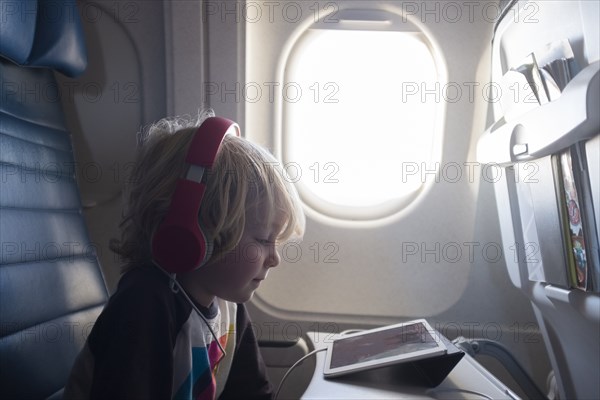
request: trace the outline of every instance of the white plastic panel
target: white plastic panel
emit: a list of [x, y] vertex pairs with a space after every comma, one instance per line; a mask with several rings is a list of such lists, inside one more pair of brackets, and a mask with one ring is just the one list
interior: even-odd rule
[[165, 33], [163, 27], [163, 6], [161, 2], [131, 1], [98, 2], [85, 1], [78, 3], [86, 38], [88, 53], [88, 66], [84, 74], [73, 80], [57, 74], [62, 103], [73, 138], [77, 172], [85, 215], [92, 241], [95, 245], [109, 291], [114, 290], [120, 274], [121, 260], [108, 249], [109, 240], [119, 235], [118, 226], [121, 216], [121, 191], [131, 170], [137, 143], [137, 136], [141, 127], [166, 115], [165, 72]]

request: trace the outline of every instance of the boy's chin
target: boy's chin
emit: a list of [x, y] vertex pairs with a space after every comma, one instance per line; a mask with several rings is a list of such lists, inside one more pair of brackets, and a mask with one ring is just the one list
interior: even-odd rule
[[223, 297], [224, 300], [234, 303], [245, 303], [249, 301], [253, 298], [255, 290], [253, 290], [248, 293], [240, 293], [235, 295]]

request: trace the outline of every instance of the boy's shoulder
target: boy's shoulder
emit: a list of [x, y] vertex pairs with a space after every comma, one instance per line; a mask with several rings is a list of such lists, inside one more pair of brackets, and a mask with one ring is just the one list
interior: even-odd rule
[[121, 308], [125, 304], [133, 308], [142, 307], [144, 308], [162, 306], [170, 309], [178, 303], [170, 287], [169, 277], [150, 264], [133, 268], [123, 274], [118, 284], [117, 289], [110, 299], [108, 305], [119, 304]]
[[131, 289], [138, 289], [151, 287], [160, 290], [165, 289], [169, 289], [169, 277], [164, 273], [158, 270], [158, 267], [148, 264], [137, 266], [130, 269], [121, 276], [118, 285], [118, 290]]
[[174, 331], [180, 327], [189, 312], [182, 303], [177, 300], [170, 290], [168, 276], [162, 277], [160, 271], [153, 271], [153, 266], [137, 267], [125, 273], [121, 278], [116, 291], [111, 297], [94, 325], [89, 337], [90, 348], [96, 357], [100, 354], [114, 342], [129, 348], [136, 349], [145, 340], [151, 340], [156, 337], [168, 338]]
[[169, 281], [169, 277], [160, 271], [155, 267], [151, 265], [141, 265], [130, 269], [122, 275], [119, 281], [116, 293], [126, 291], [159, 292], [170, 292]]

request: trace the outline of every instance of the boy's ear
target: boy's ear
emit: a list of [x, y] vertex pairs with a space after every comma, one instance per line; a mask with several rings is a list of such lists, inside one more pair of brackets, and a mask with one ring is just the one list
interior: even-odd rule
[[191, 165], [185, 178], [179, 179], [172, 197], [170, 206], [163, 221], [156, 231], [152, 239], [152, 256], [155, 262], [169, 273], [183, 273], [191, 271], [205, 264], [212, 255], [214, 245], [212, 239], [209, 240], [198, 222], [198, 215], [206, 187], [203, 176], [213, 165], [220, 146], [225, 135], [229, 133], [239, 136], [240, 132], [239, 126], [233, 121], [218, 117], [210, 117], [204, 121], [195, 133], [186, 156], [186, 162]]

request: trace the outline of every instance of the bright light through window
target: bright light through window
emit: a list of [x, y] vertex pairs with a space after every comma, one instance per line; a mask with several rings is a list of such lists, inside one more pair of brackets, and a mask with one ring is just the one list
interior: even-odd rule
[[326, 203], [348, 209], [376, 209], [381, 205], [405, 199], [419, 190], [422, 185], [421, 167], [431, 164], [434, 133], [440, 102], [433, 93], [438, 77], [432, 53], [418, 34], [403, 32], [336, 30], [321, 30], [313, 29], [306, 32], [291, 53], [285, 70], [284, 103], [284, 152], [288, 173], [299, 180], [301, 192]]

